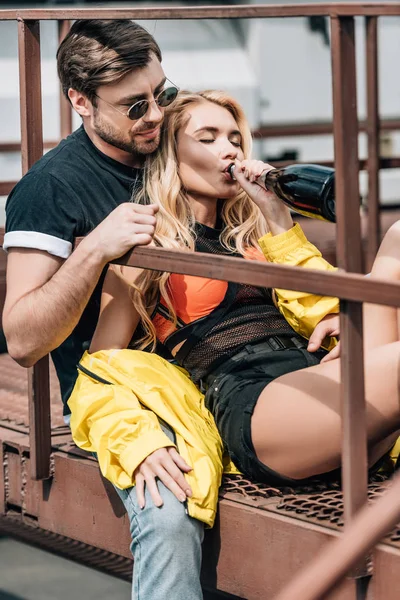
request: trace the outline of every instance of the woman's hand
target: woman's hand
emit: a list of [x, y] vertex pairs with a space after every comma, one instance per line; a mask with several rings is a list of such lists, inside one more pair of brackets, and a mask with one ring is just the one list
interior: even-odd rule
[[272, 192], [267, 190], [256, 182], [258, 178], [274, 168], [270, 165], [258, 160], [247, 160], [241, 161], [235, 160], [234, 176], [242, 188], [256, 205], [258, 206], [267, 222], [270, 232], [274, 235], [287, 231], [293, 227], [293, 222], [288, 207]]
[[[307, 349], [310, 352], [314, 352], [320, 349], [325, 338], [328, 337], [338, 337], [340, 333], [340, 315], [336, 314], [328, 314], [318, 323], [310, 337]], [[321, 361], [321, 364], [340, 357], [340, 340], [338, 343]]]
[[158, 489], [156, 479], [158, 478], [176, 497], [181, 502], [185, 502], [187, 498], [192, 496], [192, 491], [185, 479], [184, 474], [190, 472], [192, 469], [179, 454], [174, 447], [167, 447], [158, 449], [152, 453], [138, 466], [134, 472], [137, 498], [139, 506], [143, 509], [145, 506], [145, 486], [147, 486], [155, 506], [160, 507], [164, 504]]

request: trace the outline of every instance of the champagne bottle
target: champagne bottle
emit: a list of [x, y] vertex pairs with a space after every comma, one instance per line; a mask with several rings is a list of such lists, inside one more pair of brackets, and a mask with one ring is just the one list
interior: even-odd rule
[[[335, 171], [331, 168], [313, 164], [297, 164], [277, 169], [273, 169], [260, 176], [256, 183], [268, 190], [273, 192], [292, 210], [305, 216], [332, 222], [336, 222], [335, 208], [334, 183]], [[233, 179], [234, 164], [228, 169]]]

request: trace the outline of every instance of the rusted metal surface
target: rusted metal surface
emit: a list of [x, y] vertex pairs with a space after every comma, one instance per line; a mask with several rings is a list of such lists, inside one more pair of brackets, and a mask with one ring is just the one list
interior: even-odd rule
[[334, 148], [336, 172], [335, 189], [337, 224], [338, 260], [340, 268], [359, 274], [362, 270], [361, 234], [359, 212], [358, 157], [358, 132], [356, 76], [354, 19], [349, 17], [340, 19], [335, 18], [331, 20], [333, 109], [334, 121]]
[[[307, 493], [307, 490], [295, 490], [296, 493], [288, 494], [276, 505], [277, 510], [286, 514], [293, 513], [299, 518], [311, 521], [315, 523], [320, 523], [337, 528], [342, 527], [344, 523], [343, 512], [343, 494], [339, 482], [322, 485], [319, 491], [317, 486], [310, 486], [311, 493]], [[376, 501], [390, 488], [392, 481], [386, 477], [379, 475], [375, 475], [368, 484], [368, 501]], [[390, 540], [397, 542], [399, 541], [399, 528], [397, 527], [390, 535]]]
[[[8, 460], [7, 476], [8, 486], [8, 505], [21, 502], [21, 511], [24, 516], [35, 516], [39, 525], [50, 531], [54, 531], [109, 549], [113, 547], [115, 552], [120, 553], [122, 548], [116, 544], [122, 534], [127, 541], [124, 555], [128, 555], [128, 528], [125, 522], [125, 534], [116, 524], [113, 517], [104, 515], [109, 504], [107, 489], [99, 476], [97, 466], [94, 460], [71, 460], [71, 454], [61, 456], [59, 451], [55, 457], [55, 475], [45, 495], [46, 483], [31, 481], [27, 475], [29, 468], [29, 455], [27, 451], [28, 436], [19, 435], [10, 442], [10, 447], [17, 449], [21, 455], [20, 459], [15, 451], [10, 452], [8, 443], [5, 448]], [[236, 476], [226, 478], [221, 493], [223, 504], [226, 500], [233, 501], [237, 506], [236, 520], [245, 521], [239, 526], [247, 531], [247, 513], [241, 515], [239, 505], [275, 512], [287, 512], [277, 507], [289, 505], [293, 500], [293, 490], [286, 488], [279, 489], [257, 484]], [[224, 541], [219, 559], [217, 569], [220, 574], [218, 586], [232, 593], [239, 593], [241, 589], [247, 589], [249, 585], [246, 581], [244, 570], [227, 588], [221, 587], [225, 576], [224, 563], [234, 560], [234, 569], [238, 569], [239, 551], [232, 558], [232, 549]], [[318, 500], [321, 506], [325, 497], [328, 510], [332, 502], [332, 493], [337, 494], [337, 484], [327, 484], [323, 482], [311, 487], [295, 490], [299, 503], [304, 493], [306, 498], [316, 492], [323, 498]], [[286, 533], [285, 538], [286, 549], [284, 555], [291, 550], [301, 552], [292, 539], [302, 540], [301, 566], [314, 554], [305, 554], [308, 545], [303, 546], [304, 536], [309, 536], [308, 529], [305, 534], [302, 527], [297, 531], [295, 521], [299, 519], [297, 514], [290, 527], [291, 534]], [[262, 598], [261, 591], [265, 584], [264, 579], [261, 583], [256, 581], [251, 583], [252, 592], [244, 598]], [[269, 535], [279, 534], [282, 526], [274, 521], [269, 524]], [[122, 519], [122, 511], [115, 497], [113, 501], [119, 519]], [[106, 531], [97, 532], [92, 521], [101, 522]], [[0, 359], [7, 372], [9, 357], [3, 355]], [[59, 450], [67, 451], [70, 446], [67, 440], [59, 446]], [[18, 370], [22, 372], [22, 368], [15, 364], [16, 370], [14, 374], [10, 373], [11, 378], [18, 379]], [[277, 582], [282, 585], [288, 573], [278, 577]], [[277, 583], [269, 581], [269, 586], [278, 591]], [[72, 504], [74, 509], [68, 517], [64, 516]], [[227, 531], [233, 524], [228, 520], [225, 524]], [[113, 541], [116, 525], [118, 530], [117, 540]], [[0, 433], [0, 439], [5, 439], [4, 428]], [[51, 498], [50, 505], [44, 506], [48, 501], [49, 491]], [[322, 547], [324, 537], [320, 539], [318, 547]], [[7, 436], [18, 435], [9, 430]], [[255, 556], [254, 551], [249, 548], [250, 555]], [[271, 547], [267, 559], [271, 561]], [[271, 545], [275, 554], [276, 543]], [[204, 553], [209, 554], [208, 545]], [[341, 591], [339, 598], [344, 597]], [[228, 533], [223, 529], [224, 536]], [[4, 381], [1, 372], [0, 379]]]
[[[6, 354], [0, 354], [0, 426], [6, 427], [22, 433], [28, 433], [29, 427], [28, 390], [27, 369], [20, 366]], [[51, 362], [50, 376], [51, 402], [51, 418], [53, 430], [64, 428], [64, 423], [62, 415], [62, 404], [58, 382], [54, 367]]]
[[340, 321], [341, 357], [342, 411], [342, 481], [345, 497], [345, 520], [349, 521], [366, 501], [367, 475], [368, 464], [367, 453], [366, 410], [364, 383], [363, 342], [362, 306], [342, 300]]
[[[255, 483], [240, 475], [224, 476], [220, 492], [220, 497], [258, 508], [272, 511], [314, 524], [340, 531], [344, 524], [343, 505], [343, 493], [339, 481], [323, 481], [316, 480], [310, 485], [295, 488], [287, 487], [272, 487], [266, 484]], [[376, 502], [392, 487], [392, 479], [382, 474], [374, 474], [368, 484], [368, 503]], [[400, 517], [399, 523], [395, 523], [392, 529], [386, 528], [379, 538], [400, 550]]]
[[23, 175], [42, 155], [43, 149], [41, 83], [40, 48], [40, 30], [39, 21], [18, 21], [19, 70], [20, 92], [21, 124], [21, 151], [22, 169]]
[[[335, 164], [336, 169], [335, 184], [338, 247], [337, 254], [339, 267], [348, 271], [362, 272], [362, 251], [359, 209], [358, 158], [358, 130], [354, 17], [344, 17], [331, 19], [334, 134]], [[362, 305], [346, 301], [341, 301], [340, 326], [341, 348], [341, 389], [342, 443], [342, 481], [344, 497], [344, 512], [346, 524], [350, 523], [356, 513], [367, 502], [367, 441], [363, 354]], [[366, 559], [356, 567], [353, 575], [358, 578], [365, 577], [371, 573], [371, 563]]]
[[[267, 123], [252, 131], [255, 138], [262, 138], [285, 137], [293, 137], [307, 135], [307, 136], [316, 135], [329, 135], [333, 134], [333, 122], [329, 121], [316, 121], [314, 122], [273, 123]], [[380, 122], [380, 129], [383, 131], [391, 131], [400, 129], [400, 119], [382, 119]], [[368, 120], [359, 120], [358, 127], [359, 132], [368, 132]], [[1, 143], [0, 150], [1, 152]]]
[[[64, 95], [60, 84], [59, 88], [60, 98], [60, 135], [61, 139], [67, 137], [72, 131], [72, 107], [70, 103]], [[60, 44], [69, 31], [71, 27], [71, 22], [67, 20], [58, 21], [58, 32], [59, 42]]]
[[[19, 142], [1, 142], [0, 145], [0, 152], [9, 153], [16, 152], [20, 152], [21, 150], [21, 143]], [[48, 141], [43, 141], [43, 148], [48, 149], [55, 147], [59, 142], [59, 140], [55, 141], [56, 140], [46, 140]]]
[[369, 598], [372, 600], [396, 600], [399, 595], [399, 573], [397, 565], [397, 559], [396, 552], [382, 552], [383, 545], [379, 543], [374, 554], [374, 576], [370, 583], [370, 594]]
[[49, 370], [49, 357], [45, 356], [38, 361], [33, 368], [29, 370], [28, 377], [29, 419], [29, 427], [31, 442], [31, 453], [32, 459], [31, 464], [32, 470], [31, 475], [33, 479], [38, 480], [50, 478], [51, 431], [50, 405]]
[[[320, 553], [327, 540], [338, 535], [333, 527], [327, 528], [279, 512], [277, 504], [291, 501], [290, 489], [267, 488], [236, 476], [226, 478], [221, 493], [218, 522], [214, 530], [208, 532], [204, 548], [204, 581], [209, 589], [218, 589], [250, 600], [272, 598], [292, 575], [306, 565], [309, 560]], [[104, 549], [121, 557], [118, 563], [128, 565], [122, 559], [130, 559], [128, 520], [114, 491], [100, 476], [96, 461], [71, 457], [58, 451], [54, 452], [54, 477], [48, 482], [31, 481], [26, 475], [29, 471], [29, 453], [26, 449], [28, 437], [10, 432], [15, 436], [11, 446], [5, 443], [7, 488], [7, 511], [0, 520], [0, 530], [8, 523], [7, 533], [18, 535], [19, 524], [26, 523], [42, 529], [37, 531], [38, 541], [43, 530], [47, 531], [48, 541], [54, 540], [55, 551], [64, 551], [57, 545], [66, 543], [66, 550], [83, 562], [92, 560], [85, 544], [98, 547], [98, 556]], [[390, 565], [400, 569], [400, 544], [389, 541], [376, 551], [396, 558]], [[354, 584], [346, 580], [329, 599], [334, 600], [354, 600]], [[386, 571], [387, 562], [382, 558], [379, 565], [383, 572], [379, 579], [394, 584], [396, 571]], [[322, 483], [317, 487], [322, 497], [335, 486]], [[300, 499], [302, 493], [311, 494], [312, 487], [296, 491]], [[53, 537], [54, 534], [78, 540], [78, 542]], [[395, 596], [389, 594], [384, 600], [394, 600]], [[4, 439], [4, 430], [0, 430], [0, 439]], [[11, 503], [11, 497], [20, 505]]]
[[[281, 512], [289, 511], [295, 507], [300, 507], [305, 518], [313, 520], [313, 516], [303, 510], [306, 503], [311, 502], [325, 508], [328, 515], [330, 509], [342, 512], [340, 487], [338, 482], [330, 482], [316, 481], [310, 486], [306, 486], [295, 489], [288, 487], [275, 488], [267, 485], [254, 483], [240, 476], [229, 476], [224, 478], [221, 494], [224, 497], [259, 508], [270, 503], [271, 498]], [[0, 392], [0, 424], [3, 428], [0, 438], [4, 436], [5, 428], [22, 433], [28, 433], [28, 409], [26, 379], [24, 375], [26, 370], [19, 366], [7, 355], [0, 355], [0, 380], [2, 384]], [[52, 428], [52, 444], [61, 452], [91, 460], [93, 459], [72, 444], [68, 428], [64, 427], [61, 411], [61, 402], [55, 370], [51, 368]], [[386, 484], [383, 477], [376, 477], [369, 486], [371, 498], [381, 493]], [[337, 513], [332, 518], [332, 523], [335, 524]], [[314, 521], [317, 525], [320, 521], [318, 515]], [[13, 445], [18, 449], [21, 444]]]
[[379, 168], [379, 135], [380, 131], [378, 97], [379, 97], [378, 82], [378, 26], [377, 17], [366, 17], [366, 71], [367, 93], [367, 122], [368, 156], [367, 170], [368, 174], [368, 222], [367, 271], [370, 271], [380, 243], [380, 211]]
[[5, 459], [3, 445], [4, 444], [0, 443], [0, 515], [4, 515], [6, 508], [5, 485]]
[[[219, 519], [215, 529], [208, 532], [204, 549], [204, 578], [217, 588], [250, 600], [262, 600], [271, 599], [287, 582], [290, 578], [319, 553], [329, 537], [337, 535], [334, 531], [276, 514], [266, 508], [262, 510], [251, 506], [240, 506], [236, 501], [222, 499], [219, 506]], [[347, 600], [354, 600], [354, 583], [346, 580], [341, 586], [336, 599]]]
[[[340, 494], [340, 485], [338, 481], [324, 481], [316, 479], [309, 485], [294, 487], [285, 486], [279, 487], [273, 487], [267, 484], [254, 482], [245, 478], [241, 475], [228, 475], [223, 478], [220, 494], [222, 497], [230, 499], [260, 508], [273, 505], [278, 510], [282, 511], [291, 506], [289, 503], [299, 499], [300, 503], [302, 498], [306, 502], [309, 497], [321, 498], [322, 504], [327, 493], [327, 500], [331, 501], [331, 494], [335, 495]], [[314, 522], [319, 525], [319, 520]]]
[[[259, 505], [263, 498], [244, 497], [241, 501], [232, 498], [235, 492], [223, 490], [219, 510], [219, 520], [214, 530], [208, 533], [204, 549], [205, 564], [203, 576], [208, 587], [235, 594], [247, 599], [272, 597], [284, 584], [290, 576], [304, 566], [314, 556], [318, 554], [328, 539], [337, 535], [336, 531], [278, 514], [273, 505], [265, 504]], [[24, 450], [21, 454], [21, 466], [19, 475], [13, 463], [7, 472], [10, 488], [23, 487], [20, 494], [21, 506], [9, 504], [5, 518], [13, 519], [17, 511], [22, 522], [31, 523], [47, 531], [79, 540], [78, 548], [82, 548], [81, 561], [86, 559], [83, 543], [96, 546], [129, 559], [129, 529], [127, 517], [113, 490], [108, 489], [100, 478], [97, 465], [94, 461], [69, 458], [59, 452], [54, 452], [54, 478], [49, 482], [33, 482], [23, 476], [24, 471], [29, 472], [29, 457]], [[27, 496], [26, 484], [37, 486], [37, 504], [31, 509], [33, 517], [27, 513], [27, 506], [22, 506], [22, 497]], [[347, 580], [340, 588], [340, 595], [331, 596], [343, 600], [350, 600], [355, 586]], [[400, 567], [400, 552], [394, 548], [398, 562]], [[16, 453], [6, 452], [8, 456], [17, 457]], [[275, 505], [281, 498], [272, 498]], [[390, 547], [385, 545], [384, 552], [388, 552]], [[265, 489], [259, 493], [269, 495]]]
[[[122, 504], [112, 486], [101, 477], [97, 464], [93, 461], [76, 458], [72, 459], [66, 455], [56, 452], [54, 456], [54, 479], [48, 484], [50, 493], [47, 502], [42, 502], [39, 510], [38, 521], [39, 526], [59, 534], [74, 538], [86, 543], [129, 558], [130, 554], [130, 544], [129, 521]], [[45, 490], [47, 484], [42, 482]], [[110, 526], [105, 525], [110, 522]]]
[[16, 185], [17, 181], [1, 181], [0, 184], [0, 196], [6, 196], [11, 192], [12, 188]]
[[15, 20], [16, 18], [49, 20], [68, 19], [193, 19], [208, 18], [212, 19], [245, 18], [264, 18], [314, 16], [378, 16], [382, 14], [389, 16], [400, 16], [400, 5], [396, 3], [381, 1], [383, 2], [368, 2], [310, 3], [287, 5], [234, 5], [195, 7], [168, 7], [124, 8], [55, 8], [0, 10], [0, 20]]
[[4, 496], [6, 502], [4, 516], [10, 511], [20, 513], [24, 518], [34, 518], [38, 526], [51, 532], [73, 538], [87, 544], [130, 558], [130, 545], [129, 522], [121, 502], [112, 486], [101, 477], [97, 463], [92, 457], [84, 459], [61, 452], [54, 445], [51, 463], [51, 472], [52, 478], [48, 481], [33, 481], [29, 476], [31, 468], [28, 436], [8, 430], [3, 427], [0, 431], [0, 442], [4, 447], [3, 461], [5, 489]]
[[[42, 119], [40, 50], [40, 28], [39, 21], [28, 21], [18, 21], [21, 123], [21, 148], [22, 171], [24, 175], [29, 169], [43, 154], [43, 142]], [[28, 374], [29, 381], [28, 390], [29, 400], [31, 448], [32, 458], [32, 479], [47, 479], [50, 475], [50, 469], [49, 465], [51, 448], [49, 382], [49, 360], [47, 356], [42, 358]]]
[[315, 561], [288, 585], [286, 589], [278, 596], [276, 600], [303, 600], [318, 600], [331, 590], [334, 586], [363, 555], [379, 541], [385, 533], [400, 520], [400, 476], [398, 475], [392, 482], [390, 488], [381, 497], [378, 501], [362, 510], [348, 527], [343, 536], [325, 549]]
[[9, 504], [20, 507], [22, 503], [21, 492], [21, 465], [20, 456], [18, 453], [6, 452], [6, 467], [8, 475], [7, 500], [7, 504]]

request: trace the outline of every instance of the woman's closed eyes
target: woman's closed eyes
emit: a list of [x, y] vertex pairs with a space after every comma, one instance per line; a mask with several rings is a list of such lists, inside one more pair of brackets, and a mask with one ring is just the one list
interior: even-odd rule
[[[201, 138], [203, 139], [199, 139], [200, 142], [206, 144], [210, 144], [216, 141], [215, 138], [205, 138], [207, 139]], [[241, 148], [241, 142], [233, 140], [229, 140], [230, 143], [235, 147]]]

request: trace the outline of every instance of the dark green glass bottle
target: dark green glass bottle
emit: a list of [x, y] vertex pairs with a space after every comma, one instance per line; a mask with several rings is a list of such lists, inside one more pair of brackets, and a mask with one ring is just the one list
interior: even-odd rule
[[336, 223], [335, 204], [335, 172], [333, 168], [311, 164], [299, 164], [272, 170], [260, 177], [257, 183], [262, 183], [263, 187], [274, 192], [283, 202], [293, 210], [307, 217], [316, 218]]
[[[278, 169], [273, 169], [265, 174], [261, 175], [257, 182], [261, 186], [273, 192], [290, 208], [294, 211], [310, 218], [315, 218], [332, 222], [336, 222], [335, 205], [335, 172], [333, 168], [312, 164], [295, 164]], [[234, 172], [230, 171], [232, 176]]]

